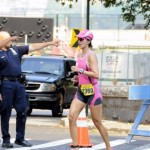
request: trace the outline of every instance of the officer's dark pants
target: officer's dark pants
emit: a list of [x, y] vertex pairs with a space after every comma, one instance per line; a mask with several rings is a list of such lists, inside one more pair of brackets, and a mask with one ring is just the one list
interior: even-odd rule
[[25, 126], [27, 114], [27, 110], [28, 102], [27, 97], [25, 91], [24, 85], [18, 82], [11, 81], [7, 81], [3, 80], [2, 83], [2, 87], [1, 92], [3, 100], [3, 109], [1, 113], [1, 126], [3, 142], [10, 142], [9, 126], [9, 122], [11, 114], [12, 106], [14, 107], [17, 113], [16, 122], [16, 140], [24, 140], [25, 130]]

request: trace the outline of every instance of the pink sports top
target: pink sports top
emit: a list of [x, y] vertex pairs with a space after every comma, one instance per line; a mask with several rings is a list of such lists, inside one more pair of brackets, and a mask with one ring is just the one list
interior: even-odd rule
[[[81, 56], [81, 52], [78, 56], [77, 65], [78, 68], [81, 68], [85, 70], [89, 71], [92, 69], [90, 68], [89, 67], [87, 62], [88, 60], [88, 56], [94, 52], [90, 50], [84, 57]], [[89, 78], [89, 77], [83, 74], [78, 73], [79, 85], [92, 83], [94, 85], [98, 83], [98, 80], [94, 78], [90, 77], [90, 81]]]

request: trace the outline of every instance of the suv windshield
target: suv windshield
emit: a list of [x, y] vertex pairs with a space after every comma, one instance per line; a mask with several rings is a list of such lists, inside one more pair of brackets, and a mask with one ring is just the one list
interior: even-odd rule
[[33, 73], [49, 74], [61, 75], [63, 72], [62, 73], [63, 69], [62, 71], [63, 66], [61, 65], [63, 65], [62, 60], [49, 59], [35, 58], [23, 58], [22, 61], [22, 72]]

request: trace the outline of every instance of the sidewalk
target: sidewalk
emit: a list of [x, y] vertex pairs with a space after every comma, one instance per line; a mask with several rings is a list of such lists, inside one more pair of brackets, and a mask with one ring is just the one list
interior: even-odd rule
[[[67, 114], [66, 117], [59, 118], [41, 117], [43, 116], [36, 118], [38, 117], [32, 116], [28, 117], [27, 120], [27, 125], [45, 126], [60, 127], [65, 128], [69, 128], [69, 124]], [[109, 132], [123, 134], [127, 134], [130, 130], [133, 124], [134, 123], [119, 122], [121, 121], [113, 120], [109, 120], [103, 119], [103, 123], [105, 127], [106, 127]], [[87, 121], [87, 126], [89, 130], [97, 131], [97, 130], [94, 125], [91, 119], [89, 118], [87, 118], [86, 123]], [[140, 124], [138, 127], [138, 129], [142, 130], [146, 130], [150, 131], [150, 124]], [[10, 123], [16, 124], [16, 120], [15, 116], [10, 118]]]
[[[112, 132], [122, 134], [127, 134], [130, 130], [133, 124], [134, 123], [128, 123], [122, 122], [115, 120], [103, 120], [103, 123], [106, 128], [107, 128], [108, 132]], [[91, 130], [96, 130], [96, 129], [91, 119], [87, 119], [87, 125], [90, 131]], [[138, 127], [138, 129], [143, 130], [149, 130], [150, 132], [150, 125], [148, 124], [140, 124]], [[66, 118], [62, 118], [60, 124], [63, 126], [68, 127], [69, 123], [68, 125], [68, 119]]]

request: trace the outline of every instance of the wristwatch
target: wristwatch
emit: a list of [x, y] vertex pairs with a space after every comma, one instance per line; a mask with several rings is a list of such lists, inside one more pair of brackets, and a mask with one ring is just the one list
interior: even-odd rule
[[79, 73], [83, 74], [84, 71], [85, 70], [81, 68], [79, 71]]

